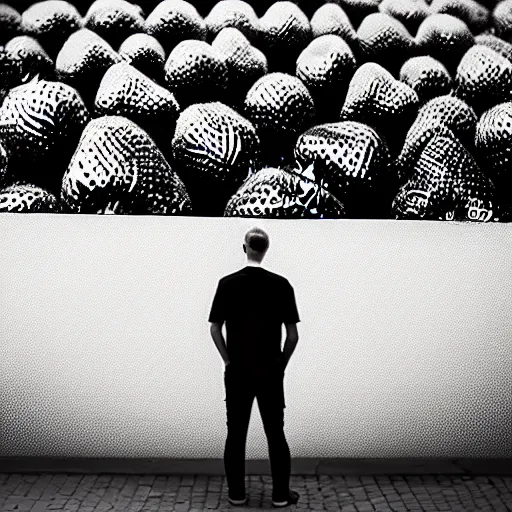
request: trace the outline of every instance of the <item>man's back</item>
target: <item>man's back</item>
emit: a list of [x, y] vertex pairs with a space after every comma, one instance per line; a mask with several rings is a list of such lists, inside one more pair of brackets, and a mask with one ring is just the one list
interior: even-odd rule
[[296, 323], [300, 321], [297, 310], [293, 288], [286, 278], [258, 266], [247, 266], [240, 270], [224, 277], [219, 282], [218, 290], [213, 303], [210, 318], [211, 322], [226, 321], [226, 343], [231, 362], [251, 366], [264, 364], [281, 355], [282, 323]]
[[[247, 504], [245, 485], [245, 447], [253, 400], [256, 396], [268, 442], [272, 476], [272, 504], [276, 507], [282, 507], [297, 503], [299, 495], [290, 489], [291, 456], [284, 432], [284, 410], [286, 406], [284, 394], [284, 372], [298, 340], [298, 336], [295, 324], [300, 321], [295, 301], [294, 291], [287, 279], [261, 267], [261, 263], [269, 247], [269, 236], [259, 228], [252, 228], [245, 236], [243, 249], [247, 256], [247, 266], [220, 279], [210, 312], [211, 334], [226, 365], [224, 372], [225, 396], [228, 432], [224, 455], [225, 468], [229, 491], [229, 502], [234, 506]], [[281, 353], [282, 324], [286, 324], [287, 336]], [[226, 322], [226, 341], [222, 334], [222, 326]]]

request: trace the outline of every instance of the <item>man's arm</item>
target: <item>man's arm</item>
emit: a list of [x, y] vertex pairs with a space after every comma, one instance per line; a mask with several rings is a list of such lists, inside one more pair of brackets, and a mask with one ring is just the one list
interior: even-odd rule
[[283, 301], [283, 314], [282, 318], [286, 328], [286, 337], [283, 348], [283, 353], [284, 367], [286, 367], [296, 347], [299, 337], [298, 338], [297, 324], [300, 320], [297, 308], [294, 290], [290, 283], [288, 281], [285, 287]]
[[226, 366], [229, 362], [229, 358], [225, 341], [222, 331], [222, 327], [223, 323], [216, 322], [212, 322], [210, 329], [211, 335], [218, 350]]
[[299, 338], [298, 336], [297, 325], [296, 323], [285, 323], [286, 331], [286, 336], [283, 348], [283, 353], [284, 367], [286, 367], [295, 349]]
[[229, 360], [226, 343], [222, 331], [222, 327], [226, 319], [226, 305], [225, 288], [223, 280], [221, 279], [218, 284], [210, 312], [209, 321], [211, 323], [210, 330], [211, 335], [220, 354], [226, 365], [228, 364]]

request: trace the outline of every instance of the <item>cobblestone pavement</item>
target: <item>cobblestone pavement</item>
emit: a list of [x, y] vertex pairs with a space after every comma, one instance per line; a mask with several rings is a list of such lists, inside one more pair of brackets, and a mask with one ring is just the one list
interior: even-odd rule
[[[39, 512], [49, 510], [59, 510], [67, 512], [102, 512], [113, 511], [136, 512], [195, 512], [207, 510], [228, 511], [254, 511], [271, 509], [271, 476], [247, 476], [246, 481], [250, 498], [247, 507], [231, 507], [227, 501], [227, 485], [224, 477], [195, 475], [183, 476], [88, 474], [0, 474], [0, 511], [24, 511]], [[364, 512], [375, 511], [512, 511], [512, 477], [423, 475], [417, 476], [293, 476], [291, 480], [291, 487], [299, 492], [301, 496], [298, 504], [281, 510]]]

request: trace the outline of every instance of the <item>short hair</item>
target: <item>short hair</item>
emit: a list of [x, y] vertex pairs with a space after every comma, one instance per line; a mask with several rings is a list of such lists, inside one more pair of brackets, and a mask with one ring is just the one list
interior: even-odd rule
[[259, 228], [255, 227], [248, 231], [245, 236], [245, 241], [248, 246], [253, 250], [260, 253], [264, 253], [268, 249], [269, 245], [269, 238], [266, 232]]

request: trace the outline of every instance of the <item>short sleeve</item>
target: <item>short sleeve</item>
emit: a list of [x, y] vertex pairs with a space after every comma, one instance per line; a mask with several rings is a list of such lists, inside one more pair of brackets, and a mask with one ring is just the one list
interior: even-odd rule
[[282, 315], [283, 323], [287, 324], [292, 323], [296, 323], [300, 322], [300, 320], [297, 308], [294, 290], [291, 284], [287, 282], [285, 287], [283, 305], [283, 313]]
[[226, 309], [225, 292], [223, 284], [221, 279], [218, 284], [211, 308], [209, 318], [209, 322], [216, 323], [223, 323], [226, 319]]

